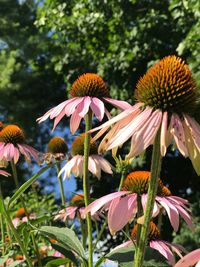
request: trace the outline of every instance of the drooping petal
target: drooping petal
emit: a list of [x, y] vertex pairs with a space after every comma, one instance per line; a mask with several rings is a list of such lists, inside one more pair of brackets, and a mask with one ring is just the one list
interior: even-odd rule
[[56, 127], [60, 121], [65, 115], [65, 110], [62, 110], [55, 119], [54, 122], [52, 131], [54, 131]]
[[190, 128], [185, 122], [183, 122], [183, 126], [186, 140], [186, 144], [188, 151], [189, 157], [197, 174], [200, 175], [200, 163], [199, 165], [200, 159], [200, 152], [198, 148], [195, 144], [193, 138]]
[[124, 110], [128, 109], [132, 107], [128, 102], [114, 99], [108, 98], [104, 98], [106, 97], [102, 98], [107, 102], [114, 106], [123, 110]]
[[71, 160], [67, 162], [63, 168], [62, 168], [58, 174], [59, 178], [61, 176], [64, 171], [64, 175], [63, 180], [67, 178], [65, 177], [70, 177], [70, 176], [72, 172], [72, 169], [75, 165], [76, 167], [77, 158], [76, 156], [71, 159]]
[[0, 170], [0, 175], [6, 176], [6, 177], [11, 175], [7, 172], [3, 170]]
[[191, 230], [194, 230], [193, 223], [192, 224], [192, 219], [188, 212], [179, 205], [176, 206], [176, 207], [181, 216], [185, 221]]
[[[134, 211], [135, 212], [137, 205], [137, 195], [135, 194], [130, 194], [132, 195], [128, 195], [122, 198], [120, 196], [112, 200], [109, 208], [108, 215], [108, 226], [110, 230], [111, 234], [115, 234], [115, 233], [123, 228], [129, 221], [131, 219], [136, 216], [135, 215]], [[130, 206], [130, 202], [131, 200], [131, 204]]]
[[[88, 165], [88, 167], [89, 171], [95, 175], [97, 175], [97, 167], [96, 163], [93, 158], [94, 157], [89, 156]], [[100, 178], [99, 176], [98, 178]]]
[[92, 160], [95, 160], [96, 164], [99, 164], [101, 169], [105, 172], [110, 174], [114, 173], [112, 171], [112, 167], [110, 163], [105, 159], [101, 156], [97, 155], [92, 155], [90, 156], [94, 159]]
[[76, 213], [77, 207], [72, 206], [68, 206], [66, 209], [66, 217], [70, 217], [68, 218], [72, 220], [76, 217], [75, 216]]
[[168, 117], [167, 112], [164, 112], [163, 115], [161, 127], [160, 145], [161, 149], [161, 155], [164, 156], [165, 156], [167, 149], [167, 145], [166, 141], [167, 137], [165, 136], [167, 136], [168, 128]]
[[154, 240], [150, 241], [150, 247], [160, 252], [160, 254], [162, 254], [168, 261], [173, 267], [175, 263], [175, 260], [172, 252], [166, 244], [162, 241], [159, 240], [153, 241]]
[[71, 117], [70, 122], [70, 130], [73, 135], [77, 130], [80, 124], [81, 119], [82, 119], [79, 115], [77, 110], [75, 110]]
[[177, 231], [179, 227], [179, 214], [175, 206], [172, 205], [166, 198], [160, 197], [157, 196], [156, 199], [163, 207], [166, 211], [168, 215], [170, 222], [175, 231]]
[[171, 132], [174, 138], [176, 144], [179, 150], [184, 157], [187, 157], [188, 155], [188, 150], [186, 146], [186, 142], [184, 130], [181, 120], [177, 114], [172, 114], [171, 121], [172, 125]]
[[[159, 214], [160, 210], [160, 209], [156, 201], [155, 200], [153, 209], [152, 213], [152, 217], [155, 217]], [[147, 201], [148, 195], [146, 194], [142, 194], [141, 200], [142, 204], [143, 210], [146, 211]]]
[[90, 106], [93, 112], [99, 121], [103, 121], [102, 120], [104, 116], [105, 110], [104, 103], [102, 101], [95, 97], [93, 97], [91, 98], [91, 102]]
[[174, 267], [185, 267], [192, 266], [198, 262], [199, 260], [200, 262], [200, 249], [197, 249], [193, 251], [186, 255], [176, 263]]
[[79, 116], [83, 118], [88, 112], [91, 102], [91, 98], [89, 96], [87, 96], [83, 98], [85, 99], [76, 107], [80, 110], [79, 112]]
[[85, 210], [84, 214], [89, 213], [87, 212], [91, 212], [91, 216], [92, 215], [97, 211], [102, 208], [105, 204], [109, 202], [115, 198], [125, 195], [129, 194], [129, 191], [122, 191], [120, 192], [115, 192], [102, 197], [96, 200], [90, 204], [85, 208]]
[[73, 98], [71, 102], [65, 106], [65, 112], [66, 116], [69, 116], [74, 113], [75, 109], [77, 108], [80, 103], [84, 103], [84, 97], [75, 97], [77, 98]]

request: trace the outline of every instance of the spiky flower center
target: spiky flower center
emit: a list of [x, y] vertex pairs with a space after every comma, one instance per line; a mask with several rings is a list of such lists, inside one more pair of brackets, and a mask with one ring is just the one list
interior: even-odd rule
[[19, 208], [16, 213], [16, 217], [19, 218], [23, 218], [21, 217], [25, 216], [25, 209], [23, 208]]
[[[160, 238], [160, 232], [157, 226], [151, 221], [149, 227], [148, 237], [148, 241], [155, 240]], [[135, 224], [132, 230], [131, 235], [132, 240], [136, 240], [138, 231], [138, 224]]]
[[[128, 174], [124, 181], [123, 186], [123, 190], [131, 191], [131, 192], [139, 194], [139, 195], [147, 193], [150, 179], [150, 172], [146, 171], [136, 171]], [[159, 177], [158, 182], [157, 195], [162, 195], [162, 191], [164, 186], [160, 178]]]
[[17, 144], [21, 144], [25, 142], [25, 136], [23, 130], [16, 125], [9, 125], [5, 127], [0, 131], [0, 141], [1, 141], [7, 144], [7, 143], [11, 143], [15, 145]]
[[72, 85], [70, 92], [70, 95], [73, 97], [79, 97], [88, 96], [100, 98], [103, 97], [110, 97], [108, 89], [105, 83], [102, 78], [98, 75], [94, 73], [85, 73], [75, 80], [75, 81]]
[[148, 70], [146, 74], [137, 82], [135, 93], [136, 99], [148, 106], [165, 111], [171, 112], [182, 113], [191, 113], [191, 112], [196, 104], [197, 96], [197, 90], [195, 82], [192, 77], [191, 71], [189, 69], [188, 65], [186, 65], [182, 59], [175, 56], [167, 56], [161, 60]]
[[71, 200], [72, 205], [76, 206], [81, 207], [85, 206], [84, 201], [84, 195], [82, 194], [78, 194], [74, 196]]
[[56, 136], [54, 137], [49, 141], [48, 146], [48, 152], [53, 153], [51, 154], [63, 153], [61, 154], [66, 154], [68, 150], [67, 144], [66, 143], [64, 139], [60, 137]]
[[[71, 148], [72, 154], [73, 156], [78, 155], [84, 155], [84, 144], [85, 134], [81, 134], [80, 136], [76, 137], [72, 144], [72, 150]], [[98, 154], [98, 145], [95, 143], [91, 143], [90, 141], [90, 155], [94, 154]]]
[[0, 121], [0, 132], [4, 127], [4, 126], [3, 122]]
[[170, 196], [171, 196], [171, 191], [165, 186], [164, 185], [161, 189], [161, 196], [165, 197]]

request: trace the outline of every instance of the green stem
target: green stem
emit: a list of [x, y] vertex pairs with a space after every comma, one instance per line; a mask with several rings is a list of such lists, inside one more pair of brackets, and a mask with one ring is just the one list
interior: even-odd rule
[[[90, 201], [90, 192], [89, 175], [88, 166], [90, 147], [90, 134], [87, 132], [91, 129], [92, 123], [92, 112], [93, 111], [89, 110], [85, 117], [85, 131], [84, 150], [84, 164], [83, 177], [83, 181], [84, 199], [86, 208], [89, 205]], [[89, 254], [88, 263], [88, 267], [92, 267], [93, 265], [93, 256], [92, 237], [92, 226], [91, 215], [89, 212], [86, 217], [87, 222], [88, 240], [88, 250]]]
[[103, 233], [107, 225], [107, 217], [104, 222], [98, 235], [96, 241], [94, 245], [94, 249], [95, 249], [99, 241], [100, 240]]
[[[143, 210], [141, 200], [141, 195], [137, 195], [137, 218], [140, 218], [143, 214]], [[141, 224], [138, 224], [137, 237], [136, 243], [138, 247], [140, 237], [141, 229]]]
[[126, 172], [124, 169], [121, 174], [120, 182], [119, 186], [118, 191], [121, 191], [124, 180], [126, 176]]
[[5, 254], [5, 232], [3, 218], [2, 214], [0, 214], [0, 219], [1, 229], [1, 233], [2, 247], [2, 256], [6, 255]]
[[140, 237], [136, 251], [134, 262], [134, 267], [142, 267], [143, 263], [148, 234], [150, 221], [151, 221], [152, 213], [156, 195], [158, 182], [158, 178], [160, 173], [162, 157], [160, 153], [160, 130], [159, 130], [156, 136], [154, 143], [152, 155], [151, 166], [151, 177], [148, 190], [148, 194], [146, 210], [144, 216], [144, 224], [142, 224]]
[[4, 204], [4, 203], [1, 192], [0, 193], [1, 197], [4, 211], [3, 214], [13, 234], [15, 238], [15, 239], [18, 243], [22, 252], [25, 257], [29, 267], [33, 267], [32, 263], [24, 246], [23, 242], [22, 242], [20, 237], [12, 222], [12, 220], [10, 216], [9, 212], [6, 208]]
[[80, 221], [81, 230], [82, 238], [82, 243], [84, 250], [86, 247], [86, 231], [85, 226], [86, 228], [85, 222], [84, 222], [82, 218], [81, 220], [81, 215], [79, 219]]
[[38, 267], [42, 267], [42, 264], [39, 251], [37, 244], [35, 240], [35, 237], [33, 232], [31, 232], [31, 237], [32, 241], [36, 256], [37, 256], [38, 263]]
[[[65, 199], [64, 188], [62, 178], [61, 176], [58, 176], [59, 185], [60, 189], [61, 201], [63, 206], [65, 206]], [[57, 173], [58, 175], [61, 169], [60, 162], [57, 162], [56, 167], [57, 165]]]

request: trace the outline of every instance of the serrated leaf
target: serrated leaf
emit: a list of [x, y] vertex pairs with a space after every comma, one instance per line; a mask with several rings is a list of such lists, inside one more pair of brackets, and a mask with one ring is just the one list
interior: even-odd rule
[[8, 207], [10, 207], [12, 203], [16, 201], [17, 199], [21, 197], [21, 196], [28, 188], [29, 187], [30, 187], [33, 182], [38, 179], [40, 175], [41, 175], [49, 169], [52, 165], [48, 165], [50, 166], [47, 166], [41, 169], [27, 181], [18, 189], [10, 199], [9, 204], [8, 202]]
[[112, 251], [105, 256], [105, 258], [109, 258], [107, 259], [114, 261], [118, 261], [120, 263], [125, 262], [129, 262], [131, 261], [132, 263], [134, 256], [134, 247], [135, 249], [134, 245], [130, 245], [130, 246], [122, 248], [112, 250]]
[[44, 226], [40, 228], [40, 232], [44, 235], [50, 238], [50, 239], [54, 239], [60, 243], [66, 250], [70, 250], [74, 252], [79, 255], [82, 259], [86, 259], [85, 254], [85, 252], [80, 241], [79, 240], [74, 231], [68, 228], [60, 228], [52, 226]]

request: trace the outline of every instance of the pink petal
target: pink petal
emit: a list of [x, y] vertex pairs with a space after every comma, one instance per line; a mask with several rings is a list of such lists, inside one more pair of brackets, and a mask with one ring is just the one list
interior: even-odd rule
[[190, 215], [189, 215], [187, 211], [185, 211], [182, 207], [177, 205], [176, 207], [182, 217], [188, 225], [191, 230], [195, 230], [194, 229], [192, 222], [192, 219]]
[[0, 170], [0, 175], [7, 176], [5, 177], [12, 175], [7, 172], [3, 170]]
[[69, 104], [65, 105], [65, 112], [66, 116], [69, 116], [74, 113], [75, 110], [81, 102], [81, 104], [84, 103], [84, 97], [75, 97], [77, 98], [73, 98], [71, 102]]
[[130, 158], [138, 155], [145, 150], [148, 146], [152, 144], [154, 140], [161, 123], [162, 117], [162, 112], [161, 112], [157, 110], [156, 111], [152, 113], [146, 122], [144, 120], [142, 124], [138, 125], [138, 127], [135, 132], [135, 133], [132, 137], [131, 144], [131, 148], [129, 153], [128, 156]]
[[129, 240], [130, 241], [127, 241], [123, 243], [120, 245], [119, 245], [112, 250], [113, 251], [121, 248], [125, 248], [128, 247], [133, 244], [133, 242]]
[[115, 198], [128, 194], [129, 194], [129, 191], [122, 191], [120, 192], [115, 192], [102, 197], [96, 200], [86, 207], [84, 214], [89, 213], [87, 212], [91, 212], [91, 215], [94, 215], [95, 212], [102, 208], [105, 204], [109, 202]]
[[177, 231], [179, 227], [179, 214], [175, 206], [172, 205], [167, 199], [167, 198], [162, 197], [158, 197], [157, 195], [156, 200], [163, 206], [167, 213], [172, 226], [173, 227], [175, 231]]
[[188, 156], [188, 151], [186, 146], [186, 142], [185, 135], [183, 127], [181, 120], [178, 115], [174, 114], [173, 113], [171, 119], [172, 125], [171, 132], [173, 136], [177, 146], [182, 155], [186, 157]]
[[164, 156], [165, 156], [167, 149], [166, 139], [168, 127], [168, 117], [167, 112], [164, 112], [163, 115], [162, 123], [161, 128], [161, 135], [160, 139], [161, 149], [161, 155]]
[[[93, 158], [94, 157], [89, 156], [88, 167], [89, 171], [95, 175], [97, 175], [97, 165]], [[98, 178], [100, 178], [99, 176]]]
[[193, 251], [186, 255], [176, 263], [174, 267], [185, 267], [192, 266], [198, 262], [199, 260], [200, 262], [200, 249], [197, 249]]
[[150, 241], [150, 247], [160, 252], [160, 254], [162, 254], [169, 262], [173, 267], [175, 263], [175, 262], [173, 254], [166, 244], [162, 241], [152, 241], [154, 240]]
[[[108, 215], [108, 226], [110, 230], [111, 234], [115, 234], [115, 233], [123, 228], [129, 221], [131, 219], [135, 216], [137, 204], [137, 195], [135, 194], [130, 194], [132, 195], [128, 195], [122, 198], [120, 196], [112, 200], [109, 208]], [[130, 202], [131, 200], [131, 204], [130, 206]]]
[[79, 116], [83, 118], [87, 113], [88, 113], [91, 102], [91, 98], [89, 96], [85, 96], [87, 97], [84, 97], [84, 100], [76, 107], [80, 110], [79, 112]]
[[97, 155], [92, 155], [89, 157], [91, 157], [95, 160], [96, 164], [99, 164], [101, 169], [105, 172], [108, 173], [112, 174], [113, 173], [112, 171], [111, 164], [105, 159], [101, 156]]
[[[155, 217], [159, 214], [160, 210], [159, 206], [158, 205], [155, 200], [153, 209], [152, 213], [152, 217]], [[146, 211], [146, 208], [148, 196], [147, 194], [142, 194], [141, 203], [142, 201], [143, 210]]]
[[72, 115], [70, 121], [70, 130], [73, 135], [77, 130], [80, 124], [81, 119], [82, 119], [79, 115], [77, 111], [77, 109]]
[[77, 158], [75, 155], [71, 160], [67, 162], [63, 168], [62, 168], [58, 174], [58, 176], [61, 176], [64, 171], [64, 178], [62, 179], [66, 179], [66, 177], [70, 177], [72, 170], [73, 167], [76, 166]]
[[56, 118], [55, 117], [53, 128], [52, 130], [53, 132], [60, 121], [65, 115], [65, 110], [62, 110]]
[[104, 98], [106, 97], [102, 98], [107, 102], [111, 104], [116, 107], [121, 109], [124, 110], [128, 109], [132, 107], [129, 103], [125, 101], [117, 100], [110, 98]]
[[73, 220], [75, 217], [76, 212], [77, 208], [78, 207], [70, 206], [66, 208], [66, 217], [69, 217], [69, 219]]
[[93, 112], [99, 121], [103, 121], [102, 120], [104, 116], [105, 111], [104, 104], [102, 101], [95, 97], [92, 97], [91, 100], [92, 101], [90, 105], [91, 108]]

